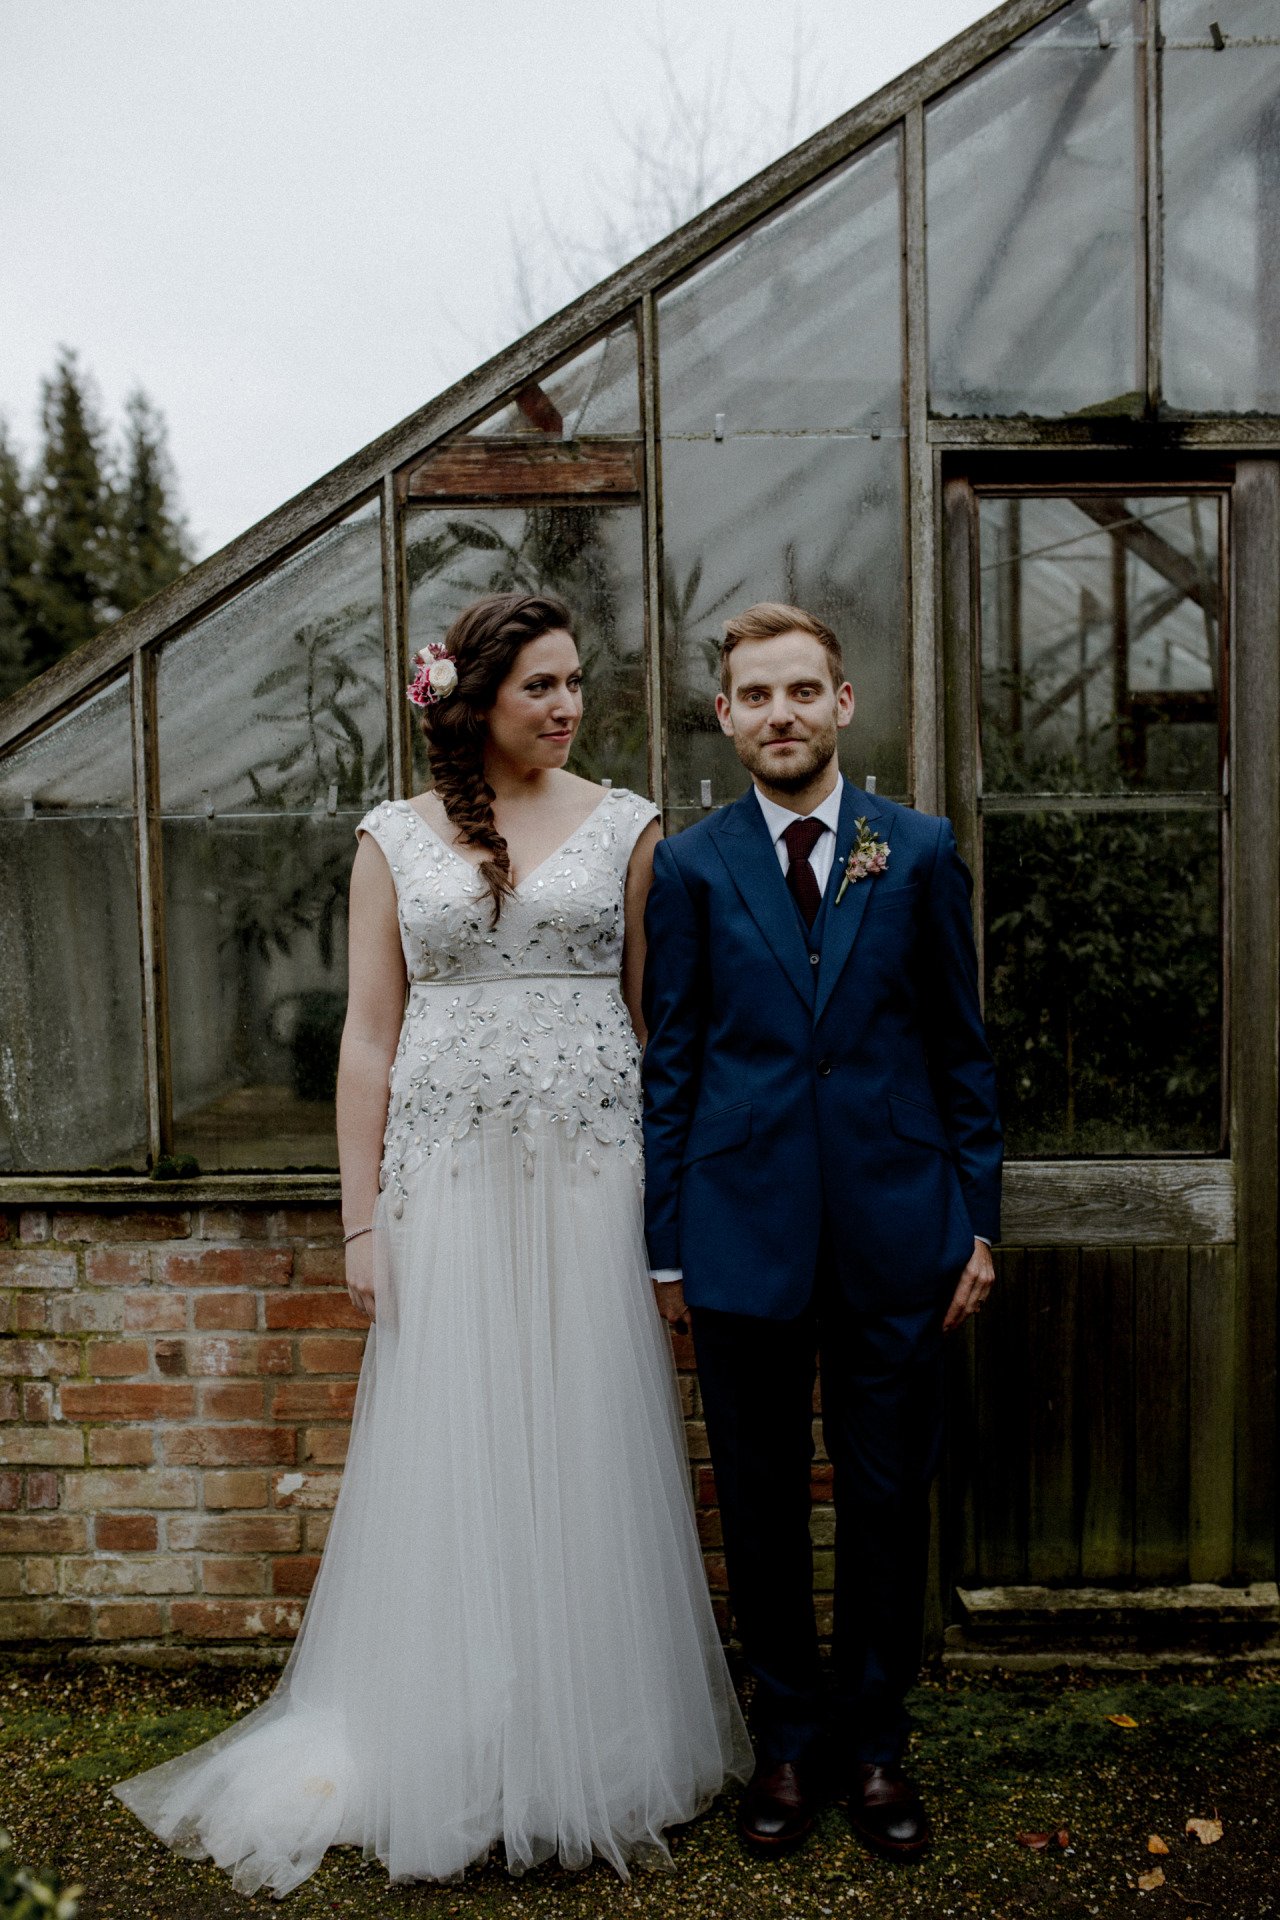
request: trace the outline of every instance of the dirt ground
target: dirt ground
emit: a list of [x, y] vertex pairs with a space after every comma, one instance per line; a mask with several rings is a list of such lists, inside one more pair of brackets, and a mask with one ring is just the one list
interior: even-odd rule
[[[918, 1689], [912, 1764], [935, 1814], [937, 1845], [921, 1864], [894, 1867], [866, 1855], [835, 1804], [801, 1852], [765, 1866], [742, 1857], [734, 1835], [730, 1797], [673, 1840], [675, 1871], [620, 1880], [601, 1864], [577, 1875], [547, 1866], [516, 1882], [491, 1866], [457, 1886], [390, 1885], [383, 1868], [348, 1849], [332, 1850], [316, 1875], [282, 1903], [238, 1897], [216, 1868], [174, 1859], [108, 1791], [109, 1783], [198, 1742], [266, 1696], [271, 1676], [207, 1668], [162, 1674], [129, 1667], [0, 1665], [0, 1821], [11, 1830], [19, 1860], [85, 1884], [79, 1920], [203, 1920], [281, 1910], [292, 1920], [337, 1916], [479, 1920], [739, 1920], [799, 1920], [800, 1916], [1004, 1920], [1175, 1913], [1212, 1920], [1260, 1920], [1280, 1913], [1280, 1675], [1268, 1671], [1186, 1674], [933, 1676]], [[1186, 1820], [1218, 1816], [1223, 1838], [1207, 1846], [1185, 1831]], [[1032, 1852], [1017, 1836], [1066, 1828], [1069, 1844]], [[1164, 1883], [1144, 1892], [1137, 1879], [1159, 1867]], [[1148, 1851], [1157, 1834], [1169, 1852]]]

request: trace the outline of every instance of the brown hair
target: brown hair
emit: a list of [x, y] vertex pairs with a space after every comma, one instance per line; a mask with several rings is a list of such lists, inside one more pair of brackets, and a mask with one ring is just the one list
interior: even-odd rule
[[486, 716], [493, 705], [499, 688], [523, 647], [549, 632], [563, 630], [573, 634], [572, 613], [555, 594], [511, 591], [488, 594], [462, 610], [446, 632], [443, 640], [458, 673], [458, 685], [450, 695], [422, 709], [421, 722], [435, 790], [462, 843], [482, 849], [486, 856], [477, 869], [493, 902], [491, 927], [498, 924], [504, 897], [512, 893], [511, 866], [506, 841], [497, 830], [493, 810], [494, 793], [484, 777], [484, 752], [487, 734]]
[[815, 616], [795, 606], [767, 602], [753, 605], [740, 614], [724, 622], [724, 637], [720, 647], [720, 683], [722, 692], [728, 699], [731, 689], [730, 656], [740, 641], [770, 639], [792, 631], [803, 632], [818, 640], [825, 651], [834, 686], [838, 688], [844, 682], [845, 674], [841, 645], [833, 630]]

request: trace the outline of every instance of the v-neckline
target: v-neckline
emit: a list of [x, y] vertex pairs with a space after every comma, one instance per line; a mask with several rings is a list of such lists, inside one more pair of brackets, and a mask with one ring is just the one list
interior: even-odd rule
[[[562, 854], [603, 808], [614, 790], [605, 789], [596, 805], [560, 844], [541, 860], [520, 880], [512, 883], [512, 891], [517, 894], [548, 865]], [[431, 837], [455, 860], [474, 874], [479, 873], [479, 864], [469, 860], [445, 840], [413, 804], [413, 800], [407, 798], [404, 803]]]

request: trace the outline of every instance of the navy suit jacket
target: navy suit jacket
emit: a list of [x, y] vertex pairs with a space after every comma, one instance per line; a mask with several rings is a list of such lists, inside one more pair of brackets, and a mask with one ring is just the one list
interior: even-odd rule
[[[768, 1318], [791, 1319], [811, 1300], [824, 1224], [839, 1282], [854, 1304], [881, 1311], [914, 1309], [941, 1300], [972, 1255], [974, 1235], [998, 1238], [1002, 1144], [992, 1063], [980, 1012], [970, 905], [971, 882], [948, 821], [916, 812], [843, 782], [835, 860], [814, 939], [806, 935], [754, 791], [657, 847], [646, 919], [645, 1212], [652, 1268], [682, 1268], [689, 1304]], [[891, 851], [885, 872], [850, 884], [837, 908], [835, 898], [860, 815]]]

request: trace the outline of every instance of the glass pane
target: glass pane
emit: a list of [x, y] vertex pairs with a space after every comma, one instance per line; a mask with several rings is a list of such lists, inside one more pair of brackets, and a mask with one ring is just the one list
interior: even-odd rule
[[926, 155], [931, 406], [942, 413], [1059, 415], [1077, 411], [1131, 413], [1142, 409], [1137, 354], [1139, 301], [1136, 89], [1137, 55], [1130, 10], [1121, 0], [1091, 0], [1069, 8], [948, 92], [926, 114]]
[[1137, 1154], [1172, 1150], [1213, 1152], [1220, 1146], [1221, 919], [1218, 818], [1211, 813], [1090, 815], [1066, 810], [985, 818], [983, 848], [987, 1029], [996, 1059], [1001, 1112], [1009, 1151], [1014, 1157]]
[[635, 326], [629, 321], [559, 367], [528, 382], [518, 395], [472, 430], [485, 436], [550, 435], [561, 438], [618, 433], [636, 434], [641, 430]]
[[981, 705], [984, 794], [1024, 792], [1092, 793], [1127, 789], [1218, 793], [1221, 656], [1218, 500], [1211, 496], [987, 498], [981, 501]]
[[[405, 520], [409, 656], [443, 635], [459, 611], [484, 593], [511, 590], [552, 590], [567, 602], [575, 617], [584, 676], [584, 718], [569, 765], [584, 777], [648, 793], [647, 696], [644, 658], [643, 527], [639, 508], [557, 504], [477, 510], [414, 509]], [[413, 725], [415, 781], [429, 785], [429, 768], [419, 726]]]
[[346, 894], [357, 820], [387, 792], [379, 508], [373, 502], [166, 647], [159, 662], [158, 699], [176, 1149], [196, 1156], [202, 1168], [331, 1166], [336, 1163], [332, 1094], [346, 985]]
[[901, 418], [901, 254], [897, 135], [866, 151], [740, 238], [662, 299], [659, 309], [662, 426], [664, 438], [804, 429], [820, 432], [899, 425]]
[[0, 1168], [6, 1171], [144, 1168], [148, 1160], [129, 689], [124, 678], [0, 762]]
[[[1280, 411], [1280, 13], [1273, 0], [1225, 0], [1223, 5], [1164, 0], [1161, 20], [1167, 43], [1162, 57], [1164, 170], [1164, 383], [1167, 399], [1177, 409], [1220, 412]], [[1226, 45], [1215, 52], [1208, 21], [1215, 20]]]
[[714, 716], [722, 620], [755, 601], [774, 600], [801, 605], [827, 621], [841, 638], [858, 705], [853, 726], [841, 734], [841, 766], [859, 784], [873, 772], [881, 792], [902, 794], [907, 784], [904, 667], [903, 445], [899, 439], [764, 435], [729, 440], [663, 442], [666, 596], [664, 687], [672, 812], [678, 822], [702, 814], [701, 783], [709, 780], [713, 805], [744, 792], [749, 779]]

